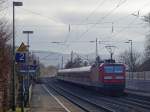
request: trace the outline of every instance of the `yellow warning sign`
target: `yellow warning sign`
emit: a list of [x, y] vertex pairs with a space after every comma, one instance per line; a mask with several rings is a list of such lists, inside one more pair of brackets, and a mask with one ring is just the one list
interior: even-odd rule
[[22, 42], [18, 49], [16, 50], [19, 52], [24, 52], [28, 51], [28, 49], [26, 45]]

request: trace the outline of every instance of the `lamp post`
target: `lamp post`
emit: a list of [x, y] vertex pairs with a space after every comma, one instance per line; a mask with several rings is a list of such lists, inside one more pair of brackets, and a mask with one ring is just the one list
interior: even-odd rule
[[15, 111], [16, 110], [15, 103], [16, 103], [15, 100], [15, 7], [17, 6], [21, 6], [24, 4], [21, 2], [13, 2], [13, 62], [12, 73], [13, 71], [12, 76], [12, 87], [13, 85], [12, 90], [12, 111]]
[[27, 42], [28, 48], [28, 52], [27, 65], [27, 79], [28, 93], [28, 99], [29, 97], [29, 84], [30, 86], [29, 81], [29, 34], [33, 34], [33, 31], [23, 31], [23, 34], [27, 34]]
[[133, 41], [132, 40], [128, 40], [128, 41], [124, 43], [130, 43], [130, 50], [131, 50], [130, 54], [131, 66], [132, 80], [133, 78]]

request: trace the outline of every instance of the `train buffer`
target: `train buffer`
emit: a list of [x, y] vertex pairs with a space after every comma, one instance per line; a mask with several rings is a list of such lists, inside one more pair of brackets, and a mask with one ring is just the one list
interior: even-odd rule
[[30, 112], [71, 112], [59, 101], [60, 100], [56, 98], [58, 97], [51, 93], [50, 92], [46, 86], [44, 85], [37, 84], [35, 85], [34, 86], [32, 92], [32, 96], [30, 104]]

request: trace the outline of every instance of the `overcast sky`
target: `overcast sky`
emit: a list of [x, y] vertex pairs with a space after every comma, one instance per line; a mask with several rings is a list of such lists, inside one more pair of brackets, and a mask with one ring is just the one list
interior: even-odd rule
[[[147, 14], [150, 10], [150, 0], [19, 0], [23, 2], [23, 7], [16, 7], [16, 33], [17, 31], [16, 38], [16, 44], [19, 46], [22, 41], [26, 43], [27, 35], [21, 33], [24, 30], [33, 30], [35, 33], [30, 35], [30, 45], [31, 45], [30, 49], [34, 50], [55, 51], [55, 52], [68, 53], [73, 50], [79, 53], [90, 53], [95, 52], [95, 43], [89, 43], [88, 41], [94, 40], [97, 38], [101, 41], [114, 41], [112, 42], [103, 42], [99, 44], [99, 54], [106, 54], [105, 45], [113, 45], [117, 47], [115, 51], [117, 55], [119, 52], [129, 48], [129, 44], [123, 43], [131, 38], [133, 41], [133, 47], [141, 52], [143, 51], [144, 47], [145, 36], [149, 31], [149, 26], [142, 21], [142, 16]], [[53, 41], [66, 41], [65, 45], [63, 44], [55, 44], [49, 43]], [[86, 41], [88, 42], [73, 43], [71, 41]], [[11, 5], [12, 1], [8, 5], [10, 5], [10, 13], [12, 10]], [[137, 15], [139, 11], [139, 17], [133, 15]], [[112, 25], [113, 27], [113, 33], [112, 30]], [[70, 28], [68, 27], [70, 23]]]

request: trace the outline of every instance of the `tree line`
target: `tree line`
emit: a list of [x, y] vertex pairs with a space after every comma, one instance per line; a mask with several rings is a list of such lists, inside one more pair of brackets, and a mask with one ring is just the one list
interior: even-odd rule
[[5, 14], [7, 12], [6, 9], [8, 1], [6, 0], [0, 0], [0, 92], [3, 94], [0, 94], [1, 99], [0, 100], [0, 111], [4, 111], [3, 112], [7, 111], [7, 108], [8, 110], [10, 106], [11, 94], [11, 72], [12, 66], [11, 68], [12, 62], [12, 44], [11, 46], [12, 33], [11, 24], [10, 26], [9, 21]]

